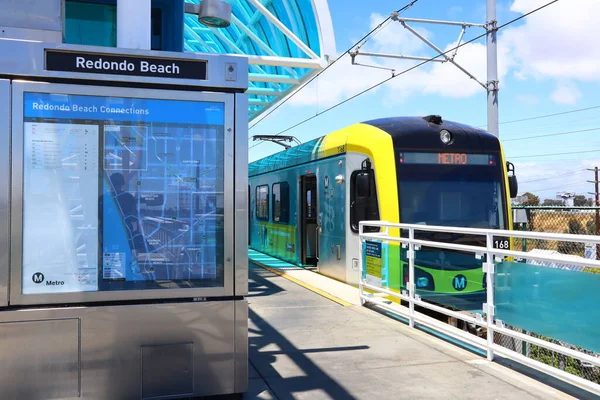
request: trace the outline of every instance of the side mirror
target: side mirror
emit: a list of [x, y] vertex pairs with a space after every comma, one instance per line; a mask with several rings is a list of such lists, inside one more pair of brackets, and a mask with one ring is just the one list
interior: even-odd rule
[[508, 177], [510, 196], [512, 198], [516, 198], [518, 193], [518, 181], [516, 176], [514, 175], [513, 175]]
[[518, 181], [516, 176], [515, 173], [514, 165], [510, 162], [506, 162], [507, 169], [507, 173], [512, 172], [512, 175], [509, 175], [508, 178], [510, 197], [512, 198], [516, 198], [518, 193]]

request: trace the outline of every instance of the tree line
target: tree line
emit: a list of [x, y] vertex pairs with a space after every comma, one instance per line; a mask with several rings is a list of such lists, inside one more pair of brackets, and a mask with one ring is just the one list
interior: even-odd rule
[[[542, 202], [538, 196], [530, 192], [527, 192], [514, 199], [513, 204], [517, 205], [528, 206], [565, 206], [565, 201], [556, 199], [544, 199]], [[593, 198], [587, 198], [583, 195], [576, 195], [573, 200], [574, 200], [574, 206], [580, 207], [589, 206], [594, 206], [594, 202]]]

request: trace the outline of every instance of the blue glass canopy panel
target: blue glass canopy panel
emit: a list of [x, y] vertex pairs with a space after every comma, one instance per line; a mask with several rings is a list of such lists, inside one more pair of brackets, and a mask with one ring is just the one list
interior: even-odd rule
[[[317, 0], [230, 0], [232, 11], [231, 23], [229, 27], [221, 29], [213, 29], [200, 23], [196, 14], [186, 14], [184, 20], [184, 51], [191, 52], [250, 55], [249, 76], [249, 120], [255, 118], [281, 99], [295, 90], [323, 67], [322, 61], [335, 51], [333, 32], [326, 2]], [[294, 60], [316, 61], [310, 69], [304, 65], [294, 65]], [[306, 46], [302, 48], [284, 32], [285, 28]], [[186, 0], [186, 3], [199, 4], [199, 0]], [[256, 3], [265, 8], [266, 12], [257, 8]], [[268, 62], [260, 57], [271, 58]], [[308, 55], [306, 48], [313, 53]]]

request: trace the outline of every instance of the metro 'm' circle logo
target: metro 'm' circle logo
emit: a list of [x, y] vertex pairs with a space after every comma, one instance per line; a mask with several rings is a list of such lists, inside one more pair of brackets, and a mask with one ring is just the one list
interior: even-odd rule
[[43, 282], [44, 281], [44, 277], [43, 273], [39, 272], [35, 272], [32, 277], [32, 281], [37, 284], [39, 284]]

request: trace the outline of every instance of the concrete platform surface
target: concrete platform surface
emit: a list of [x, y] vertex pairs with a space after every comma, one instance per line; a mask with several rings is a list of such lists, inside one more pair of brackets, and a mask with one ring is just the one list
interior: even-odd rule
[[[243, 398], [250, 399], [522, 399], [563, 399], [576, 398], [545, 384], [421, 331], [413, 329], [386, 316], [352, 303], [341, 304], [305, 288], [273, 271], [250, 263], [249, 326], [249, 346], [250, 372], [249, 389]], [[347, 297], [349, 292], [345, 291], [343, 297]]]

